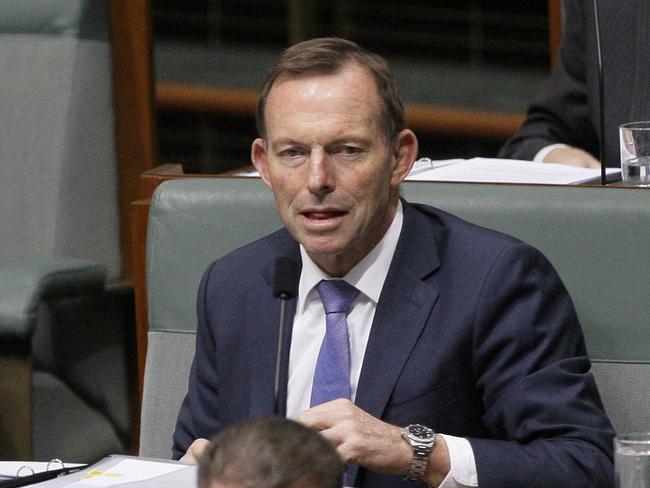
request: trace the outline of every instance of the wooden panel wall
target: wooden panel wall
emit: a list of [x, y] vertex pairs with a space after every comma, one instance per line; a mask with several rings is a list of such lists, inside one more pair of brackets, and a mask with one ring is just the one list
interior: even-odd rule
[[120, 195], [122, 275], [124, 279], [132, 280], [133, 272], [131, 245], [130, 203], [139, 198], [139, 176], [145, 171], [153, 167], [156, 160], [156, 150], [152, 54], [152, 40], [150, 6], [150, 0], [133, 1], [129, 0], [111, 0], [110, 7], [112, 53], [113, 57], [113, 73], [116, 150], [119, 171]]
[[561, 42], [563, 26], [562, 23], [562, 0], [548, 0], [549, 30], [549, 40], [550, 48], [549, 52], [550, 56], [550, 63], [552, 69], [556, 63], [559, 47]]

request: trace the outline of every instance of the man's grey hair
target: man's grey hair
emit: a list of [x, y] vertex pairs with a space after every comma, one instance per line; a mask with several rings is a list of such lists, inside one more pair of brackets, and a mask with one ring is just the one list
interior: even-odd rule
[[292, 488], [297, 486], [315, 488], [340, 488], [345, 467], [332, 444], [316, 432], [294, 421], [279, 417], [265, 417], [233, 424], [215, 436], [200, 459], [198, 468], [199, 488], [209, 488], [214, 482], [244, 488]]
[[278, 62], [269, 73], [263, 85], [257, 107], [256, 118], [257, 129], [260, 137], [266, 138], [265, 111], [268, 96], [275, 82], [282, 76], [297, 77], [307, 75], [331, 75], [339, 73], [348, 63], [355, 62], [368, 69], [374, 78], [381, 101], [379, 120], [387, 144], [393, 143], [401, 131], [406, 128], [405, 115], [403, 105], [398, 95], [390, 67], [387, 61], [380, 56], [364, 49], [352, 41], [333, 37], [313, 39], [296, 44], [284, 51]]

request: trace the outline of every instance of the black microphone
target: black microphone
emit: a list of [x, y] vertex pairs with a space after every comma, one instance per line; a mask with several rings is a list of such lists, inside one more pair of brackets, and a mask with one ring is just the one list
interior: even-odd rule
[[297, 292], [300, 273], [300, 267], [297, 260], [295, 258], [287, 257], [278, 257], [275, 262], [273, 289], [273, 295], [278, 298], [287, 300], [294, 297]]
[[275, 260], [273, 291], [273, 295], [280, 299], [280, 316], [278, 330], [277, 351], [275, 369], [274, 396], [274, 404], [273, 411], [275, 416], [280, 414], [279, 396], [281, 369], [283, 337], [284, 333], [285, 311], [286, 301], [294, 297], [297, 293], [300, 274], [300, 265], [296, 259], [289, 257], [280, 257]]
[[605, 126], [605, 106], [604, 83], [604, 72], [602, 52], [601, 48], [600, 29], [599, 17], [597, 0], [593, 0], [593, 6], [595, 29], [597, 53], [598, 80], [599, 98], [599, 123], [600, 127], [599, 152], [599, 156], [601, 164], [601, 183], [603, 186], [607, 184], [606, 177], [606, 164], [604, 160], [605, 156], [606, 141]]

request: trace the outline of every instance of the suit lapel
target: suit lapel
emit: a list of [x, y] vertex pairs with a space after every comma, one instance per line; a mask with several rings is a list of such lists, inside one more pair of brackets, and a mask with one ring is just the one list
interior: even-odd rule
[[[269, 415], [274, 414], [274, 391], [277, 343], [281, 305], [280, 300], [272, 296], [275, 258], [282, 256], [289, 256], [301, 260], [298, 246], [285, 230], [283, 238], [268, 261], [260, 269], [261, 277], [257, 280], [261, 284], [258, 294], [249, 298], [247, 310], [247, 338], [250, 375], [250, 417]], [[286, 303], [281, 366], [279, 397], [280, 415], [286, 415], [286, 392], [291, 334], [297, 301], [295, 297]]]
[[404, 223], [398, 244], [378, 304], [365, 354], [355, 402], [361, 408], [377, 418], [381, 418], [400, 374], [430, 315], [432, 308], [437, 300], [439, 292], [434, 280], [426, 280], [439, 266], [439, 262], [436, 243], [438, 237], [430, 220], [404, 202]]
[[[438, 287], [432, 280], [426, 280], [439, 266], [436, 241], [440, 238], [431, 220], [404, 201], [404, 223], [398, 244], [379, 301], [367, 346], [356, 396], [356, 404], [375, 417], [381, 418], [400, 373], [419, 337], [438, 297]], [[246, 327], [248, 354], [250, 361], [250, 417], [272, 414], [276, 351], [280, 304], [272, 295], [273, 274], [275, 258], [279, 256], [290, 256], [300, 259], [299, 247], [285, 230], [273, 244], [270, 259], [261, 267], [260, 290], [248, 300]], [[295, 298], [288, 301], [286, 310], [281, 371], [280, 403], [282, 416], [286, 411], [286, 391], [291, 333], [297, 302]]]

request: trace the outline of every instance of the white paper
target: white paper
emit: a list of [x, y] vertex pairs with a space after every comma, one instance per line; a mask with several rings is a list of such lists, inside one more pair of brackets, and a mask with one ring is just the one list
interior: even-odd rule
[[233, 173], [235, 176], [246, 177], [258, 177], [261, 175], [254, 169], [250, 170], [244, 170]]
[[191, 468], [191, 466], [181, 464], [163, 463], [159, 462], [134, 459], [125, 459], [113, 466], [104, 470], [91, 469], [81, 480], [66, 486], [71, 488], [92, 487], [103, 487], [119, 485], [152, 479], [178, 470]]
[[[416, 161], [406, 180], [411, 181], [477, 182], [488, 183], [552, 184], [578, 184], [592, 180], [596, 185], [600, 183], [601, 169], [583, 168], [560, 164], [504, 159], [478, 157], [469, 160], [463, 159], [432, 160], [428, 158], [421, 158]], [[236, 172], [236, 176], [258, 177], [259, 173], [255, 170]], [[606, 168], [607, 175], [621, 173], [619, 168]]]
[[[413, 181], [449, 181], [503, 183], [551, 184], [576, 184], [600, 177], [601, 169], [580, 168], [561, 164], [490, 158], [474, 158], [467, 160], [454, 160], [432, 161], [428, 166], [418, 162], [406, 179]], [[607, 168], [607, 174], [614, 174], [621, 171], [616, 168]]]

